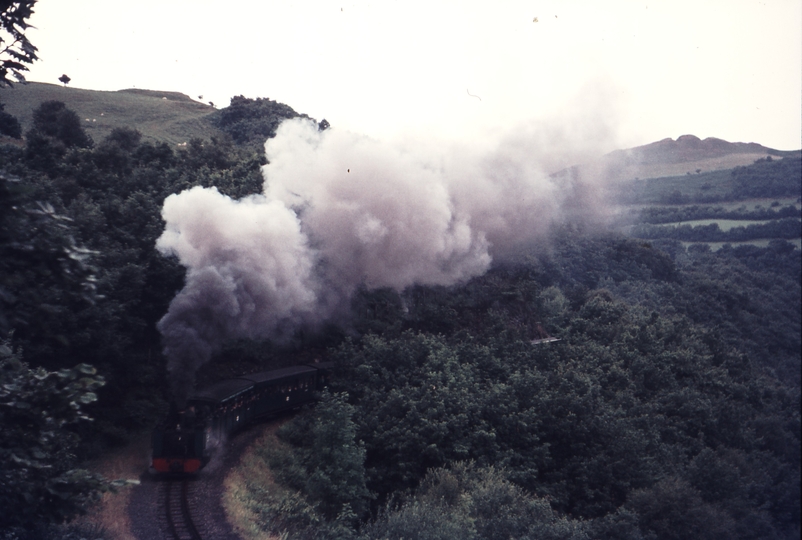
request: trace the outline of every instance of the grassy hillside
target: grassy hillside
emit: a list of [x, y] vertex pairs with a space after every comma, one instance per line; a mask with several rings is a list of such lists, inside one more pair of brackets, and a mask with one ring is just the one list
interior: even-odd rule
[[729, 170], [720, 170], [704, 173], [690, 174], [634, 180], [627, 183], [621, 194], [625, 196], [629, 202], [637, 204], [676, 204], [684, 201], [727, 198], [732, 190], [732, 178]]
[[144, 139], [179, 144], [194, 138], [208, 139], [222, 133], [209, 122], [209, 116], [217, 110], [209, 105], [198, 102], [181, 93], [133, 89], [114, 91], [99, 91], [65, 87], [49, 84], [31, 82], [24, 85], [18, 84], [11, 88], [0, 89], [0, 102], [5, 103], [5, 111], [18, 118], [25, 132], [30, 126], [32, 113], [43, 101], [54, 100], [63, 102], [81, 118], [85, 130], [97, 142], [105, 138], [115, 127], [134, 127], [142, 133]]

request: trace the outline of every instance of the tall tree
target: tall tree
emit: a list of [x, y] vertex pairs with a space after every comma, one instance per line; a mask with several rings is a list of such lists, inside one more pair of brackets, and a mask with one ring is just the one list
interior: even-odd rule
[[364, 447], [356, 439], [356, 426], [352, 419], [354, 408], [347, 403], [347, 394], [330, 394], [325, 390], [317, 410], [317, 417], [311, 431], [311, 445], [306, 460], [310, 474], [307, 480], [306, 490], [313, 500], [317, 501], [319, 509], [330, 519], [334, 518], [343, 511], [347, 504], [358, 517], [366, 513], [370, 494], [365, 485], [365, 472], [364, 468], [365, 452]]
[[41, 103], [39, 107], [33, 111], [33, 126], [31, 132], [54, 139], [68, 148], [72, 147], [87, 148], [93, 146], [93, 142], [83, 129], [79, 118], [75, 112], [68, 108], [63, 102], [52, 100]]

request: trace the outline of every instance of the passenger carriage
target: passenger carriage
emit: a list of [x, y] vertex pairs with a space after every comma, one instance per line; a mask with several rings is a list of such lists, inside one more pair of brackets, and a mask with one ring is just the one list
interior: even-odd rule
[[247, 375], [222, 381], [190, 395], [184, 412], [171, 414], [166, 421], [153, 432], [151, 468], [158, 473], [197, 473], [209, 460], [213, 449], [223, 443], [230, 434], [254, 421], [294, 409], [314, 400], [316, 391], [322, 390], [327, 383], [332, 367], [331, 362], [309, 365], [302, 365]]

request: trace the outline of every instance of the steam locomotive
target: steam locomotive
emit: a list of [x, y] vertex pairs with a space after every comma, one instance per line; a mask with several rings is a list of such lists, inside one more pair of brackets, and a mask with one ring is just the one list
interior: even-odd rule
[[222, 381], [197, 392], [190, 396], [183, 411], [172, 410], [168, 416], [152, 433], [152, 447], [151, 472], [167, 474], [195, 474], [207, 464], [214, 449], [223, 443], [228, 435], [254, 421], [296, 408], [315, 399], [316, 392], [322, 390], [327, 384], [333, 367], [332, 363], [318, 363], [256, 373]]

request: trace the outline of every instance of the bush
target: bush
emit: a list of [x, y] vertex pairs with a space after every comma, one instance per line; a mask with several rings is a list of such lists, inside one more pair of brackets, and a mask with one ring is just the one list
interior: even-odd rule
[[22, 130], [19, 122], [16, 117], [4, 111], [4, 107], [2, 103], [0, 103], [0, 135], [2, 135], [16, 139], [20, 139], [22, 135]]

